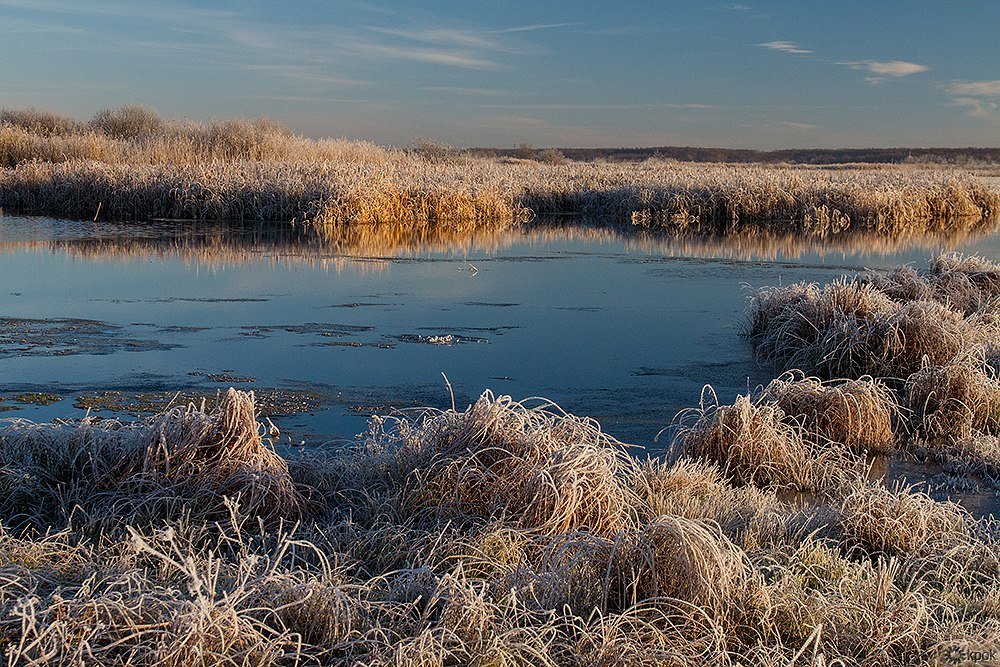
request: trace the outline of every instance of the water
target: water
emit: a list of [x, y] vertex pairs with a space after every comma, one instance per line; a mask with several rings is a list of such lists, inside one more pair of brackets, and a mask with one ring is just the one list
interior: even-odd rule
[[[844, 273], [911, 262], [921, 265], [937, 250], [954, 249], [1000, 259], [1000, 236], [908, 240], [892, 244], [858, 241], [842, 247], [817, 248], [786, 239], [755, 238], [723, 242], [679, 242], [590, 227], [545, 226], [530, 232], [497, 232], [454, 238], [354, 230], [348, 238], [318, 238], [304, 230], [205, 223], [94, 224], [8, 216], [0, 219], [0, 386], [2, 415], [42, 420], [77, 417], [105, 405], [93, 398], [112, 389], [111, 402], [135, 402], [135, 394], [212, 394], [231, 385], [269, 396], [272, 418], [289, 443], [349, 440], [365, 429], [367, 415], [416, 406], [449, 407], [448, 378], [459, 408], [487, 389], [521, 398], [544, 395], [572, 413], [594, 417], [615, 437], [659, 451], [665, 442], [656, 438], [682, 408], [697, 405], [703, 385], [711, 384], [724, 401], [772, 378], [779, 370], [756, 362], [741, 334], [750, 287], [800, 281], [828, 281]], [[49, 405], [21, 404], [16, 397], [25, 392], [55, 393], [64, 399]]]

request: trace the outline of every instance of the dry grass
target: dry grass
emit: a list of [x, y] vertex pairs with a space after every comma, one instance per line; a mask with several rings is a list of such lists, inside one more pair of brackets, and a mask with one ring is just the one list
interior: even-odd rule
[[325, 224], [379, 220], [430, 223], [445, 220], [499, 221], [502, 226], [531, 214], [574, 213], [611, 216], [651, 228], [725, 234], [760, 229], [822, 237], [865, 231], [885, 236], [924, 230], [949, 231], [975, 229], [1000, 211], [1000, 192], [981, 179], [955, 172], [909, 169], [823, 171], [780, 167], [672, 164], [652, 161], [636, 164], [561, 163], [483, 158], [422, 150], [398, 151], [363, 143], [299, 138], [268, 120], [214, 122], [207, 125], [170, 123], [141, 108], [108, 110], [77, 130], [49, 131], [61, 125], [37, 112], [9, 110], [11, 120], [0, 125], [0, 206], [12, 211], [82, 219], [94, 218], [99, 204], [106, 220], [165, 218], [260, 220], [314, 220]]
[[400, 444], [383, 444], [389, 451], [375, 451], [369, 467], [381, 470], [404, 490], [399, 501], [414, 513], [432, 512], [435, 516], [490, 519], [512, 517], [521, 528], [545, 534], [556, 534], [582, 528], [605, 535], [637, 526], [636, 498], [628, 482], [635, 473], [635, 463], [617, 441], [602, 432], [595, 422], [516, 403], [508, 397], [495, 398], [487, 392], [465, 412], [430, 413], [415, 423], [402, 421], [384, 437]]
[[925, 364], [941, 365], [976, 347], [994, 348], [1000, 344], [1000, 329], [997, 322], [997, 300], [992, 265], [981, 259], [947, 255], [934, 259], [931, 271], [924, 275], [908, 269], [898, 269], [885, 277], [865, 276], [839, 279], [825, 286], [801, 283], [785, 287], [762, 288], [751, 298], [748, 336], [758, 356], [830, 377], [887, 376], [905, 379]]
[[773, 381], [764, 390], [765, 400], [772, 401], [789, 416], [800, 419], [805, 429], [811, 436], [844, 445], [857, 453], [886, 453], [894, 450], [897, 439], [893, 427], [899, 409], [894, 394], [884, 384], [869, 377], [835, 382], [825, 382], [792, 371]]
[[968, 532], [968, 516], [960, 506], [953, 503], [936, 501], [926, 494], [906, 488], [889, 489], [869, 482], [860, 486], [844, 496], [836, 506], [842, 516], [841, 523], [847, 541], [857, 543], [863, 550], [899, 554], [913, 553], [963, 542]]
[[[926, 272], [900, 266], [887, 274], [840, 279], [823, 287], [805, 284], [759, 290], [751, 300], [749, 338], [759, 356], [812, 370], [828, 376], [882, 375], [889, 386], [865, 378], [841, 383], [840, 391], [817, 380], [803, 380], [793, 373], [790, 380], [779, 379], [765, 392], [787, 411], [800, 413], [805, 427], [859, 451], [886, 452], [892, 448], [894, 421], [902, 448], [922, 460], [944, 463], [946, 472], [969, 485], [971, 478], [997, 485], [997, 455], [995, 438], [1000, 432], [1000, 386], [996, 366], [1000, 340], [1000, 265], [981, 257], [946, 254], [933, 258]], [[898, 418], [894, 392], [904, 408]]]
[[913, 411], [920, 435], [937, 441], [948, 438], [969, 439], [977, 432], [1000, 434], [1000, 380], [995, 369], [989, 366], [980, 350], [959, 356], [940, 366], [928, 365], [910, 376], [907, 382], [906, 393], [908, 408]]
[[[818, 436], [821, 425], [818, 420], [813, 423], [815, 431], [808, 428], [809, 417], [786, 413], [773, 396], [780, 391], [776, 386], [772, 394], [739, 396], [733, 404], [721, 406], [714, 400], [707, 402], [703, 399], [702, 407], [682, 413], [677, 446], [684, 454], [718, 464], [724, 473], [738, 483], [792, 488], [805, 491], [825, 492], [864, 474], [864, 469], [847, 445]], [[853, 417], [851, 411], [845, 409], [837, 415], [830, 415], [826, 428], [832, 432], [845, 429], [845, 422]], [[785, 389], [782, 393], [790, 396], [794, 389]], [[803, 381], [808, 392], [811, 382]]]
[[204, 519], [226, 512], [224, 498], [237, 498], [260, 517], [296, 516], [301, 502], [284, 461], [263, 442], [255, 419], [253, 396], [230, 390], [211, 415], [190, 407], [179, 406], [141, 423], [120, 423], [113, 420], [85, 420], [79, 424], [35, 424], [20, 420], [5, 423], [0, 441], [0, 507], [7, 525], [33, 525], [39, 528], [67, 519], [66, 511], [99, 518], [110, 506], [116, 516], [148, 520], [177, 511], [181, 506]]
[[909, 266], [899, 267], [885, 276], [874, 276], [872, 280], [878, 289], [897, 301], [935, 300], [966, 316], [990, 309], [993, 301], [1000, 297], [1000, 264], [978, 256], [966, 256], [955, 253], [937, 255], [931, 260], [928, 271], [921, 273]]
[[[549, 403], [531, 406], [488, 394], [464, 411], [429, 412], [391, 422], [376, 420], [368, 437], [354, 448], [317, 452], [286, 462], [261, 442], [250, 396], [231, 391], [217, 414], [181, 407], [134, 425], [0, 423], [3, 484], [32, 484], [31, 503], [0, 503], [0, 649], [9, 664], [234, 665], [370, 664], [609, 665], [794, 664], [901, 665], [930, 663], [952, 646], [991, 646], [1000, 639], [1000, 550], [985, 528], [955, 508], [904, 488], [890, 491], [861, 480], [810, 508], [777, 498], [773, 488], [734, 487], [719, 468], [689, 460], [639, 462], [590, 421], [566, 415]], [[180, 498], [154, 512], [133, 510], [155, 498], [155, 486]]]

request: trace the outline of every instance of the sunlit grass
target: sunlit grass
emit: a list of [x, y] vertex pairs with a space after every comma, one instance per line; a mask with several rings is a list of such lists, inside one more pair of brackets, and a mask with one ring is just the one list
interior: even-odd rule
[[81, 219], [127, 220], [157, 218], [310, 221], [326, 225], [375, 222], [507, 227], [536, 215], [573, 213], [611, 216], [646, 227], [719, 233], [764, 229], [825, 237], [859, 230], [892, 235], [915, 230], [967, 228], [1000, 212], [1000, 193], [985, 181], [959, 172], [912, 169], [862, 169], [822, 170], [788, 167], [683, 164], [654, 161], [628, 164], [540, 162], [535, 160], [474, 157], [453, 152], [429, 159], [425, 150], [398, 150], [342, 140], [312, 140], [295, 136], [269, 120], [213, 122], [207, 125], [168, 122], [141, 111], [110, 110], [87, 125], [49, 118], [40, 112], [9, 111], [0, 126], [0, 205], [9, 211]]
[[[663, 664], [825, 664], [898, 665], [929, 662], [954, 645], [991, 646], [1000, 639], [1000, 550], [988, 528], [954, 505], [907, 488], [887, 489], [865, 478], [863, 460], [842, 445], [839, 472], [811, 506], [782, 499], [772, 477], [731, 479], [724, 469], [683, 456], [671, 463], [639, 460], [591, 421], [566, 415], [550, 404], [528, 405], [486, 394], [466, 410], [429, 411], [402, 419], [374, 421], [368, 437], [357, 446], [282, 459], [261, 438], [251, 396], [231, 390], [215, 413], [180, 407], [143, 422], [44, 425], [16, 422], [0, 425], [0, 555], [0, 623], [4, 654], [12, 664], [268, 665], [273, 664]], [[819, 469], [831, 463], [808, 448], [800, 465]], [[774, 441], [758, 441], [759, 458], [777, 461]]]

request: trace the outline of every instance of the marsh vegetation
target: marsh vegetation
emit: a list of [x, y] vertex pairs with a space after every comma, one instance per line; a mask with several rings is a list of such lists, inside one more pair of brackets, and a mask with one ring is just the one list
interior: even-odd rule
[[754, 165], [690, 164], [650, 160], [639, 163], [569, 162], [548, 152], [540, 159], [480, 157], [450, 150], [433, 151], [422, 145], [406, 151], [342, 140], [312, 140], [297, 136], [265, 119], [204, 124], [170, 122], [139, 106], [102, 111], [88, 124], [31, 110], [6, 110], [0, 118], [0, 206], [13, 212], [81, 219], [136, 220], [155, 218], [308, 221], [324, 225], [382, 222], [394, 224], [445, 225], [467, 230], [480, 226], [510, 226], [536, 216], [571, 213], [608, 216], [650, 227], [724, 233], [762, 229], [828, 237], [850, 230], [890, 234], [923, 229], [941, 230], [975, 226], [1000, 212], [1000, 193], [984, 181], [960, 172], [907, 167], [827, 170]]

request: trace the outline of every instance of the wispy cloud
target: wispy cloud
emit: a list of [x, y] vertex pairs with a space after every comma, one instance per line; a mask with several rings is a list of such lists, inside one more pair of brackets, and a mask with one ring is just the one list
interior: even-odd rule
[[426, 86], [422, 89], [429, 92], [457, 95], [465, 95], [479, 97], [506, 97], [513, 94], [511, 91], [498, 89], [454, 86]]
[[580, 25], [578, 22], [562, 22], [558, 23], [531, 24], [511, 27], [500, 29], [493, 31], [499, 33], [509, 33], [528, 32]]
[[881, 61], [863, 60], [865, 61], [850, 61], [838, 62], [837, 64], [848, 66], [857, 70], [865, 70], [877, 75], [882, 76], [902, 77], [927, 71], [929, 69], [927, 66], [910, 62], [898, 60], [888, 61], [883, 62]]
[[778, 124], [786, 128], [800, 130], [812, 130], [819, 129], [818, 125], [806, 123], [786, 121], [782, 121]]
[[66, 3], [53, 0], [3, 0], [2, 6], [36, 12], [73, 16], [108, 16], [126, 18], [138, 18], [166, 23], [194, 23], [208, 19], [237, 19], [240, 14], [230, 11], [181, 6], [176, 4], [132, 2], [122, 2], [97, 0], [85, 3]]
[[956, 83], [949, 87], [949, 92], [956, 95], [975, 96], [1000, 97], [1000, 80], [994, 80], [992, 81], [980, 81]]
[[1000, 113], [997, 101], [988, 98], [1000, 98], [1000, 79], [991, 81], [976, 81], [955, 83], [948, 87], [948, 92], [954, 96], [951, 101], [951, 106], [965, 108], [967, 115], [976, 118], [992, 120], [1000, 120]]
[[66, 35], [77, 34], [85, 34], [87, 31], [83, 28], [67, 26], [54, 23], [50, 21], [24, 21], [5, 17], [4, 34], [62, 34]]
[[470, 30], [446, 28], [435, 28], [401, 29], [376, 26], [368, 26], [367, 29], [371, 32], [429, 44], [463, 47], [477, 49], [488, 49], [492, 50], [498, 48], [496, 43]]
[[332, 76], [324, 72], [324, 68], [316, 66], [291, 64], [268, 64], [246, 63], [241, 66], [248, 70], [303, 82], [312, 85], [321, 85], [334, 87], [358, 85], [362, 82], [348, 78]]
[[804, 49], [791, 42], [785, 41], [770, 41], [772, 42], [761, 43], [757, 45], [767, 49], [793, 54], [810, 54], [814, 52], [812, 50]]
[[403, 28], [376, 26], [365, 26], [365, 30], [373, 36], [383, 36], [398, 38], [390, 43], [380, 39], [366, 39], [367, 35], [354, 35], [350, 42], [365, 52], [398, 58], [471, 69], [493, 69], [499, 66], [492, 60], [496, 54], [539, 55], [543, 50], [501, 35], [540, 31], [574, 24], [568, 23], [522, 25], [496, 29], [412, 26]]
[[1000, 113], [998, 113], [998, 106], [997, 102], [984, 99], [968, 97], [958, 97], [952, 99], [951, 106], [965, 108], [969, 116], [982, 119], [995, 119], [1000, 118]]
[[356, 52], [368, 55], [388, 57], [403, 60], [427, 63], [459, 68], [480, 70], [499, 69], [499, 64], [475, 55], [447, 50], [428, 48], [397, 46], [379, 43], [363, 42], [355, 42], [352, 47]]
[[712, 105], [697, 103], [681, 103], [667, 102], [657, 103], [618, 104], [608, 104], [596, 103], [590, 104], [562, 103], [518, 104], [500, 105], [504, 108], [524, 110], [557, 111], [623, 111], [641, 109], [707, 110], [718, 109]]

